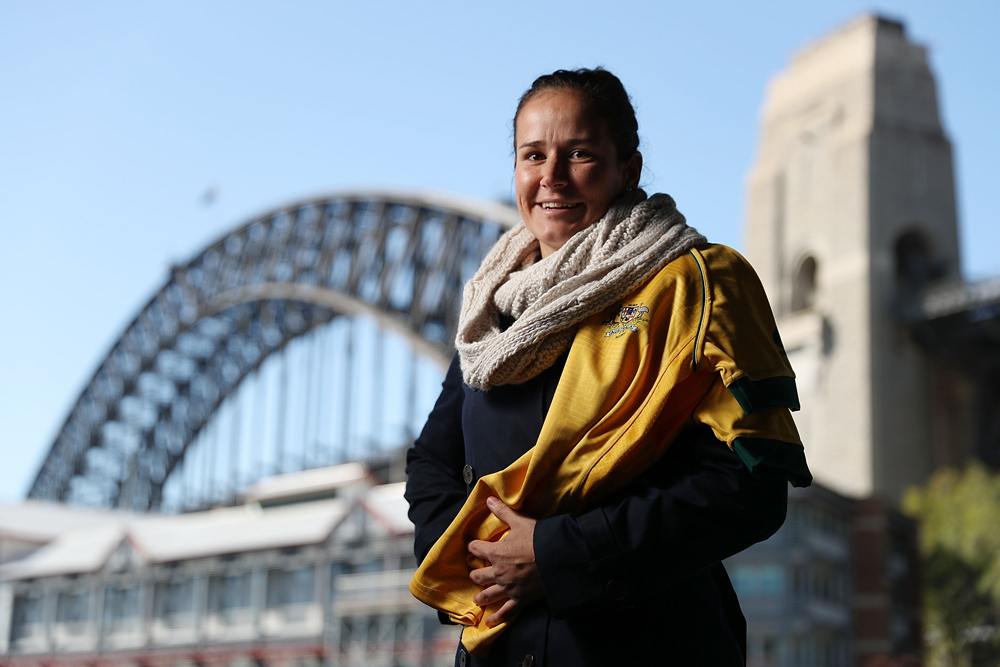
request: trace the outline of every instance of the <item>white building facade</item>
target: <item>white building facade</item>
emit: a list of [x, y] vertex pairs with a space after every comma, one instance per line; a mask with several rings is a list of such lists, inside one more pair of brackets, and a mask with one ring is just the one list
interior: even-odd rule
[[453, 664], [459, 628], [441, 625], [436, 614], [412, 598], [407, 587], [416, 565], [412, 550], [413, 528], [407, 518], [402, 484], [380, 484], [358, 463], [265, 480], [250, 490], [244, 505], [176, 516], [157, 516], [88, 511], [38, 503], [4, 506], [0, 512], [0, 537], [10, 549], [22, 544], [19, 554], [0, 567], [0, 666], [16, 667], [64, 665], [183, 666], [204, 665], [290, 667], [348, 665], [421, 666]]

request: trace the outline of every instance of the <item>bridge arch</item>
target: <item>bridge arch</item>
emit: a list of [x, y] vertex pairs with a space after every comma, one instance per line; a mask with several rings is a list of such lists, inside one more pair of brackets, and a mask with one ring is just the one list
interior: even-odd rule
[[160, 507], [165, 482], [185, 456], [191, 444], [222, 404], [265, 360], [297, 338], [338, 317], [366, 316], [403, 337], [417, 352], [445, 366], [450, 356], [462, 286], [500, 234], [520, 219], [509, 205], [397, 190], [356, 190], [296, 201], [259, 215], [212, 243], [189, 262], [172, 268], [167, 282], [143, 308], [112, 347], [72, 407], [52, 445], [29, 492], [29, 498], [145, 511]]

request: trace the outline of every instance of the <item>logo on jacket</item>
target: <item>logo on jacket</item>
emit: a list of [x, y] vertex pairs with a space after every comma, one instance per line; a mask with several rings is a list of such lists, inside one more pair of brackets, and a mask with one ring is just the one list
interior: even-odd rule
[[615, 316], [603, 323], [609, 330], [604, 333], [605, 337], [613, 337], [617, 339], [629, 332], [638, 332], [638, 324], [649, 323], [648, 316], [650, 309], [641, 303], [635, 304], [630, 304], [621, 306]]

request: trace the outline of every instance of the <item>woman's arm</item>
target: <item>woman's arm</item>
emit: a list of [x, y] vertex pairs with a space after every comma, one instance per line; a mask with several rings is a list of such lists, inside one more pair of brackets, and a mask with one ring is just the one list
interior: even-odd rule
[[596, 605], [625, 606], [665, 593], [671, 584], [771, 536], [784, 522], [787, 498], [787, 481], [752, 475], [739, 458], [706, 427], [696, 427], [679, 437], [659, 462], [614, 498], [579, 516], [561, 515], [536, 522], [533, 541], [535, 558], [550, 608], [559, 617]]
[[405, 497], [409, 504], [408, 516], [415, 526], [414, 551], [419, 562], [426, 554], [457, 514], [466, 499], [467, 489], [462, 477], [465, 455], [461, 421], [464, 394], [460, 367], [457, 354], [452, 361], [443, 383], [442, 391], [419, 436], [407, 453]]

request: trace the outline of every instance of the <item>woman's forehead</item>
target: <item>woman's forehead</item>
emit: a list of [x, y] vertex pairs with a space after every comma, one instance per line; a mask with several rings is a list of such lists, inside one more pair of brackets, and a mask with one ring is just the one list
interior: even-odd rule
[[518, 114], [515, 124], [515, 143], [519, 146], [525, 143], [533, 143], [551, 138], [556, 135], [563, 139], [575, 139], [591, 141], [599, 141], [605, 138], [605, 124], [602, 118], [594, 111], [593, 106], [584, 94], [572, 89], [555, 89], [540, 92], [525, 103]]

